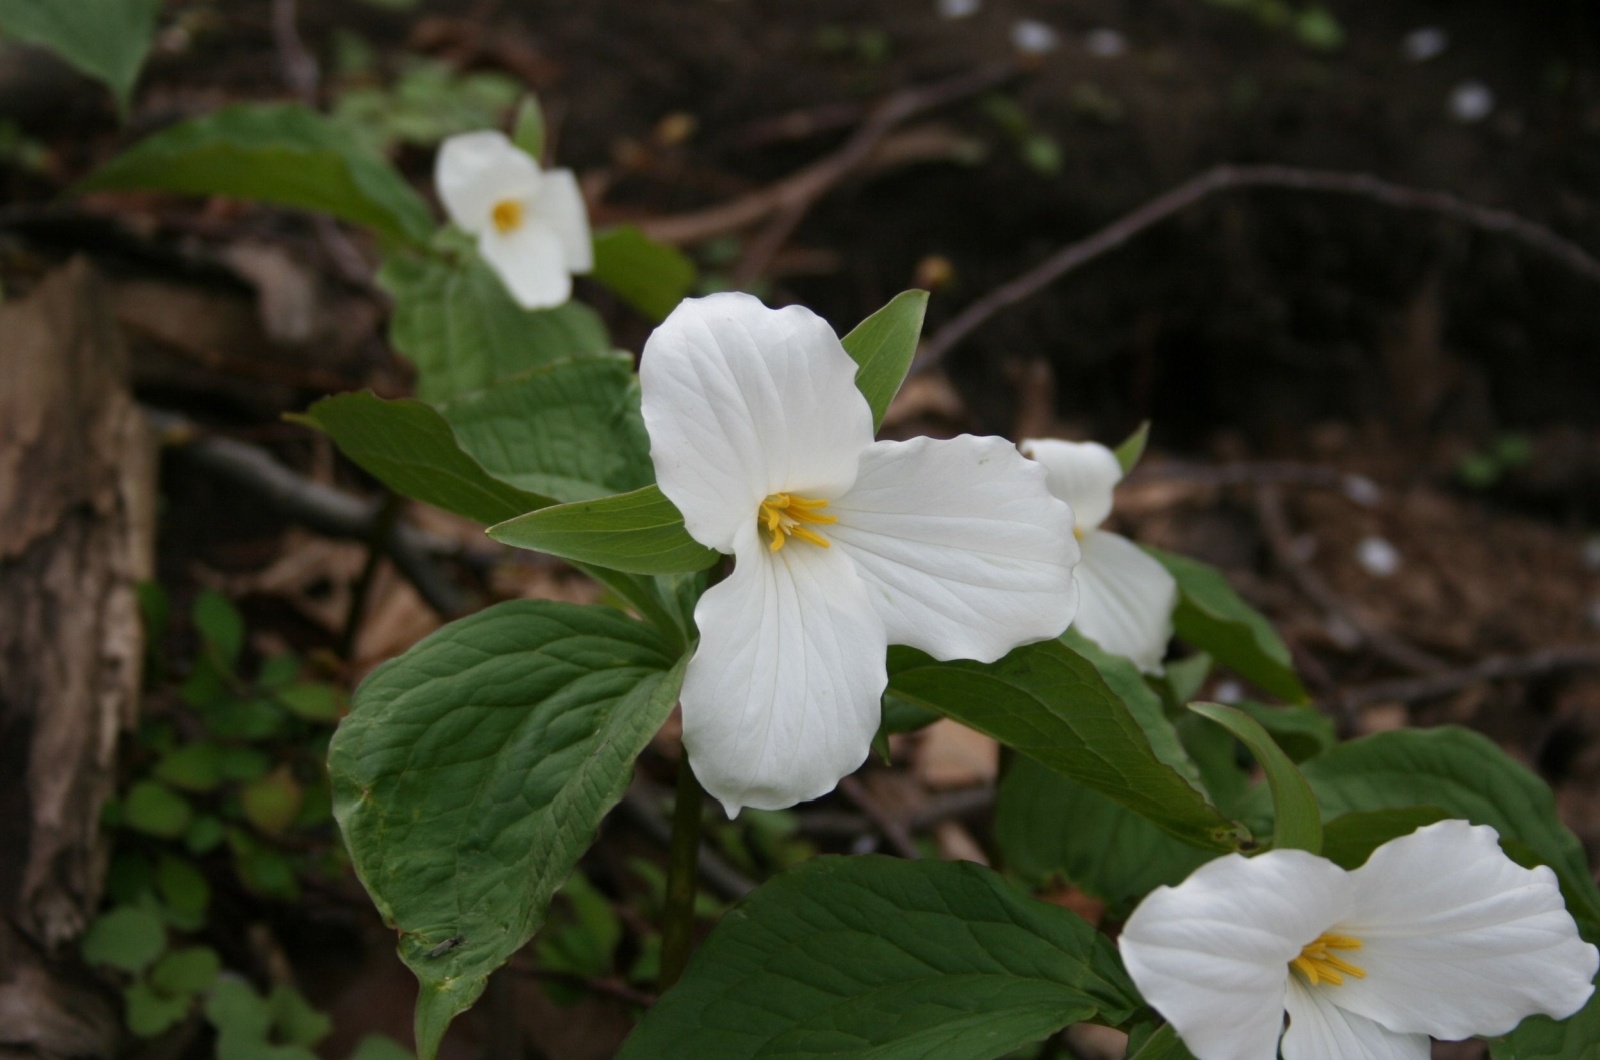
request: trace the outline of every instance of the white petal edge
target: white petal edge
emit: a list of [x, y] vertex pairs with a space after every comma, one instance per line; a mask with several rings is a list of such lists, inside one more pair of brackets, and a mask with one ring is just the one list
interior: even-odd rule
[[564, 252], [568, 271], [574, 274], [586, 274], [593, 270], [593, 245], [586, 204], [574, 174], [569, 169], [552, 169], [544, 173], [536, 195], [535, 216], [560, 238]]
[[1339, 1008], [1333, 1001], [1340, 987], [1312, 988], [1292, 974], [1286, 1001], [1290, 1021], [1281, 1045], [1283, 1060], [1430, 1060], [1431, 1046], [1428, 1035], [1395, 1033], [1366, 1018]]
[[747, 294], [724, 293], [683, 301], [647, 339], [640, 363], [642, 409], [659, 486], [683, 513], [686, 529], [700, 544], [727, 553], [744, 527], [754, 525], [760, 502], [771, 493], [789, 492], [831, 501], [844, 494], [855, 481], [861, 454], [873, 441], [871, 409], [854, 384], [856, 367], [828, 323], [800, 305], [773, 310]]
[[561, 241], [553, 231], [539, 223], [529, 223], [504, 236], [491, 228], [480, 235], [478, 242], [480, 253], [502, 280], [515, 301], [525, 309], [534, 310], [559, 306], [570, 298], [572, 286]]
[[1270, 851], [1250, 859], [1230, 854], [1201, 866], [1177, 887], [1159, 887], [1144, 899], [1127, 921], [1118, 943], [1125, 965], [1143, 996], [1172, 1023], [1187, 1047], [1200, 1060], [1272, 1060], [1282, 1030], [1291, 960], [1346, 910], [1346, 873], [1331, 862], [1302, 851]]
[[1526, 1016], [1540, 1013], [1559, 1019], [1575, 1013], [1589, 999], [1600, 953], [1579, 938], [1574, 921], [1566, 909], [1554, 872], [1545, 866], [1527, 870], [1511, 861], [1501, 850], [1494, 829], [1454, 820], [1439, 822], [1380, 846], [1365, 865], [1351, 873], [1352, 912], [1337, 929], [1364, 942], [1352, 959], [1369, 973], [1364, 980], [1348, 979], [1333, 995], [1336, 1003], [1396, 1031], [1414, 1032], [1450, 1040], [1508, 1033]]
[[823, 795], [864, 762], [879, 724], [881, 696], [887, 682], [884, 630], [847, 555], [794, 538], [777, 553], [771, 553], [752, 521], [740, 535], [733, 574], [703, 595], [694, 613], [702, 636], [681, 691], [685, 746], [697, 778], [733, 818], [743, 806], [776, 811]]
[[1178, 586], [1171, 573], [1127, 538], [1107, 531], [1090, 530], [1081, 539], [1082, 559], [1075, 571], [1081, 595], [1074, 627], [1107, 652], [1129, 658], [1145, 673], [1160, 673], [1167, 647], [1173, 635], [1172, 613], [1178, 602]]
[[478, 234], [490, 229], [492, 211], [497, 203], [507, 199], [531, 200], [540, 187], [540, 171], [536, 160], [518, 148], [502, 132], [487, 130], [453, 136], [444, 141], [435, 159], [435, 185], [446, 212], [453, 223], [470, 233]]
[[1124, 477], [1117, 457], [1109, 448], [1094, 442], [1078, 443], [1055, 439], [1025, 439], [1018, 445], [1022, 453], [1045, 466], [1049, 490], [1073, 509], [1077, 530], [1087, 531], [1098, 527], [1112, 511], [1114, 486]]
[[1016, 646], [1059, 636], [1073, 619], [1078, 598], [1072, 572], [1079, 559], [1070, 510], [1046, 490], [1043, 471], [1003, 438], [964, 436], [948, 440], [922, 439], [876, 442], [863, 453], [855, 485], [828, 510], [840, 521], [822, 531], [855, 561], [873, 604], [885, 623], [889, 642], [914, 646], [942, 660], [971, 659], [992, 663]]

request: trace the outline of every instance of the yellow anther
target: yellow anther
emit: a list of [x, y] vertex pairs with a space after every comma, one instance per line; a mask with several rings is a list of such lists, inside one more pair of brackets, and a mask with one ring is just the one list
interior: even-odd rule
[[758, 525], [764, 526], [770, 538], [769, 549], [773, 552], [779, 551], [791, 535], [824, 548], [831, 547], [831, 542], [803, 524], [824, 525], [836, 523], [837, 517], [820, 514], [819, 510], [827, 506], [828, 501], [785, 493], [779, 493], [768, 496], [760, 505], [758, 511]]
[[507, 199], [496, 203], [491, 212], [491, 219], [496, 229], [502, 234], [508, 234], [521, 227], [523, 221], [524, 209], [523, 205], [519, 200]]
[[1337, 986], [1343, 984], [1345, 974], [1361, 979], [1366, 977], [1366, 971], [1329, 951], [1361, 949], [1362, 943], [1358, 938], [1330, 933], [1324, 933], [1304, 947], [1299, 956], [1290, 961], [1290, 966], [1301, 973], [1311, 987], [1324, 983]]

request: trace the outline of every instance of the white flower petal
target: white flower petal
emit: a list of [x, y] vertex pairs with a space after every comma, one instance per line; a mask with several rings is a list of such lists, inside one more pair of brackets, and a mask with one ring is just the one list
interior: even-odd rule
[[906, 442], [876, 442], [863, 453], [855, 485], [828, 509], [840, 521], [823, 532], [854, 559], [892, 643], [908, 644], [944, 660], [960, 658], [994, 661], [1018, 645], [1058, 637], [1074, 617], [1077, 592], [1071, 575], [1078, 556], [1069, 509], [1046, 490], [1042, 468], [1021, 456], [1005, 438], [964, 436], [946, 441], [920, 437]]
[[1109, 653], [1125, 656], [1147, 673], [1161, 673], [1163, 656], [1173, 635], [1172, 613], [1178, 603], [1178, 584], [1162, 565], [1125, 538], [1107, 531], [1093, 530], [1082, 535], [1082, 559], [1076, 571], [1081, 596], [1074, 627]]
[[507, 199], [527, 200], [535, 195], [541, 182], [538, 163], [498, 131], [478, 131], [450, 137], [443, 143], [436, 157], [435, 184], [444, 207], [453, 224], [476, 235], [491, 227], [491, 214], [496, 204]]
[[1346, 873], [1331, 862], [1298, 850], [1269, 851], [1252, 859], [1230, 854], [1201, 866], [1177, 887], [1159, 887], [1146, 897], [1127, 922], [1118, 942], [1126, 967], [1143, 996], [1174, 1025], [1184, 1043], [1199, 1060], [1271, 1060], [1282, 1029], [1290, 960], [1346, 911]]
[[1024, 455], [1040, 462], [1046, 468], [1048, 486], [1052, 494], [1067, 502], [1073, 510], [1077, 527], [1081, 532], [1097, 528], [1111, 512], [1113, 501], [1113, 488], [1122, 477], [1122, 470], [1114, 452], [1099, 443], [1077, 443], [1055, 439], [1028, 439], [1021, 442], [1019, 448]]
[[585, 275], [593, 269], [593, 245], [585, 201], [572, 171], [567, 169], [553, 169], [544, 172], [537, 191], [534, 213], [536, 219], [550, 228], [561, 240], [568, 272]]
[[1310, 988], [1296, 976], [1291, 975], [1286, 1002], [1290, 1022], [1282, 1042], [1282, 1060], [1429, 1060], [1431, 1047], [1428, 1035], [1395, 1033], [1366, 1018], [1339, 1008], [1333, 1001], [1340, 987]]
[[827, 323], [800, 305], [772, 311], [747, 294], [726, 293], [682, 302], [648, 338], [641, 360], [642, 409], [660, 489], [680, 508], [689, 534], [706, 546], [729, 553], [740, 531], [754, 524], [761, 501], [774, 492], [788, 492], [831, 501], [845, 493], [855, 481], [861, 454], [873, 441], [871, 409], [854, 384], [856, 367]]
[[1347, 957], [1368, 972], [1366, 979], [1347, 979], [1330, 993], [1336, 1004], [1396, 1030], [1449, 1039], [1508, 1033], [1526, 1016], [1538, 1013], [1564, 1019], [1589, 999], [1600, 953], [1580, 939], [1550, 868], [1525, 869], [1504, 856], [1493, 829], [1454, 820], [1431, 825], [1379, 847], [1365, 865], [1351, 873], [1351, 911], [1336, 930], [1360, 939], [1364, 946]]
[[561, 241], [553, 231], [541, 224], [527, 223], [505, 235], [491, 228], [480, 234], [478, 242], [480, 253], [500, 277], [515, 300], [525, 309], [542, 309], [561, 305], [569, 299], [572, 286]]
[[769, 552], [752, 519], [739, 536], [734, 573], [703, 595], [694, 613], [702, 636], [681, 691], [685, 745], [699, 781], [734, 817], [742, 806], [779, 810], [824, 794], [864, 762], [880, 720], [880, 698], [887, 683], [884, 629], [849, 558], [841, 551], [792, 538], [778, 553]]

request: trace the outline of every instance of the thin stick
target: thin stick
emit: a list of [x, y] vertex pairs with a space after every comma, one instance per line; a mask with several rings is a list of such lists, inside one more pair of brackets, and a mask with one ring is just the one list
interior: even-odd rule
[[1387, 701], [1411, 702], [1447, 695], [1473, 685], [1496, 680], [1538, 678], [1569, 669], [1600, 668], [1600, 645], [1568, 645], [1538, 650], [1522, 656], [1495, 656], [1469, 667], [1407, 679], [1379, 682], [1346, 689], [1341, 698], [1352, 707]]
[[680, 760], [674, 810], [663, 916], [659, 985], [659, 992], [664, 994], [677, 982], [688, 962], [692, 940], [695, 901], [698, 891], [698, 861], [704, 791], [695, 777], [686, 752]]
[[1232, 166], [1224, 164], [1199, 175], [1161, 195], [1082, 240], [1067, 245], [1036, 266], [988, 293], [950, 320], [921, 347], [911, 372], [923, 372], [941, 362], [951, 349], [997, 313], [1027, 299], [1075, 269], [1116, 248], [1156, 224], [1218, 192], [1246, 188], [1274, 188], [1351, 195], [1396, 208], [1435, 213], [1485, 231], [1506, 235], [1559, 261], [1578, 274], [1600, 283], [1600, 261], [1574, 242], [1537, 223], [1513, 213], [1472, 203], [1449, 193], [1401, 186], [1366, 174], [1319, 171], [1279, 165]]
[[862, 812], [871, 823], [875, 826], [892, 848], [904, 858], [913, 860], [920, 859], [922, 855], [910, 833], [902, 822], [887, 812], [856, 776], [847, 776], [839, 782], [839, 791]]
[[764, 267], [811, 204], [869, 157], [882, 138], [900, 124], [917, 115], [999, 85], [1016, 76], [1021, 68], [1014, 62], [990, 64], [935, 84], [910, 88], [895, 93], [874, 109], [856, 133], [838, 150], [778, 182], [725, 203], [701, 211], [642, 222], [639, 226], [653, 239], [673, 244], [692, 243], [738, 231], [777, 213], [772, 225], [750, 248], [740, 266], [740, 276], [756, 266]]

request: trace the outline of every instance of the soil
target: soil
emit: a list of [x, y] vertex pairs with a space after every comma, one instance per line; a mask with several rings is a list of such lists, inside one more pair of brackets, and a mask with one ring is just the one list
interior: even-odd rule
[[[1600, 5], [1582, 0], [1333, 0], [1344, 46], [1324, 52], [1217, 0], [988, 0], [967, 20], [940, 19], [931, 0], [425, 1], [409, 11], [331, 0], [301, 0], [300, 35], [327, 67], [337, 31], [359, 33], [389, 71], [409, 52], [513, 74], [541, 93], [561, 162], [584, 174], [599, 223], [691, 212], [774, 182], [843, 143], [863, 103], [1015, 54], [1009, 36], [1021, 17], [1053, 26], [1061, 44], [1000, 92], [947, 107], [908, 127], [921, 162], [874, 168], [837, 186], [810, 211], [760, 284], [768, 300], [808, 303], [844, 330], [902, 289], [936, 280], [928, 333], [989, 289], [1186, 178], [1220, 162], [1273, 162], [1375, 175], [1512, 210], [1600, 253]], [[1501, 236], [1365, 202], [1283, 190], [1211, 198], [988, 323], [902, 397], [889, 429], [1120, 438], [1149, 418], [1153, 453], [1118, 505], [1125, 530], [1225, 567], [1242, 593], [1273, 616], [1324, 696], [1409, 674], [1348, 630], [1349, 620], [1427, 653], [1445, 667], [1600, 640], [1600, 294], [1594, 281]], [[172, 3], [137, 109], [123, 130], [96, 89], [31, 56], [0, 61], [0, 110], [51, 151], [43, 173], [0, 167], [0, 279], [13, 296], [71, 253], [89, 253], [117, 290], [140, 399], [269, 448], [300, 469], [353, 488], [367, 485], [316, 439], [278, 418], [335, 389], [405, 393], [409, 369], [383, 343], [384, 304], [339, 269], [311, 221], [285, 211], [123, 194], [50, 209], [54, 195], [150, 129], [235, 99], [285, 98], [267, 0]], [[231, 588], [271, 644], [327, 648], [339, 635], [327, 594], [346, 591], [361, 555], [308, 536], [206, 475], [173, 465], [164, 480], [160, 576], [181, 597], [203, 583]], [[1348, 733], [1452, 721], [1485, 731], [1552, 781], [1567, 821], [1600, 859], [1600, 671], [1566, 670], [1466, 686], [1448, 696], [1371, 702], [1340, 717]], [[338, 914], [325, 932], [276, 923], [313, 997], [336, 1010], [340, 1030], [324, 1055], [341, 1058], [364, 1028], [405, 1036], [408, 985], [373, 920]], [[609, 996], [558, 1011], [532, 980], [518, 977], [485, 1010], [538, 1009], [530, 1044], [554, 1058], [610, 1055], [628, 1008]], [[480, 597], [584, 594], [585, 585], [556, 569], [490, 560], [454, 572]], [[358, 655], [368, 664], [402, 649], [438, 620], [392, 577]], [[1260, 519], [1260, 485], [1286, 468], [1287, 559]], [[1478, 122], [1451, 117], [1451, 93], [1471, 80], [1492, 90], [1495, 108]], [[286, 338], [268, 303], [298, 283], [310, 328]], [[1424, 63], [1405, 58], [1402, 38], [1424, 25], [1448, 31], [1448, 50]], [[648, 326], [601, 296], [619, 344], [637, 350]], [[809, 136], [776, 136], [772, 119], [797, 111], [825, 127]], [[1120, 32], [1127, 50], [1111, 58], [1090, 52], [1090, 30]], [[408, 147], [396, 160], [425, 187], [430, 154]], [[695, 249], [711, 274], [735, 251], [725, 240]], [[473, 1056], [488, 1024], [475, 1016], [453, 1048]], [[1336, 607], [1305, 592], [1306, 569], [1328, 586]], [[1391, 546], [1396, 566], [1371, 563], [1372, 540]], [[433, 514], [435, 533], [471, 534]], [[1216, 467], [1243, 469], [1219, 485]]]

